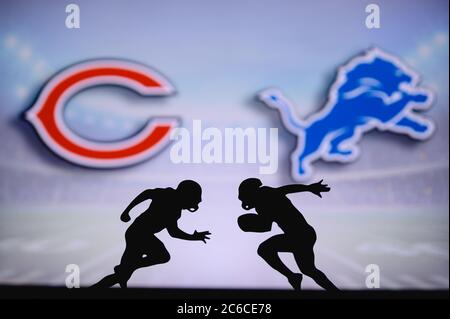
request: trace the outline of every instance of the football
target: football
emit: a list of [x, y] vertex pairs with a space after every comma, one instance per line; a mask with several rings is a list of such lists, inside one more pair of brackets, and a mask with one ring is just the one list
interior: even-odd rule
[[238, 219], [238, 224], [240, 228], [244, 231], [254, 231], [255, 228], [258, 228], [258, 225], [261, 224], [261, 219], [259, 215], [250, 213], [251, 214], [247, 214], [241, 215]]

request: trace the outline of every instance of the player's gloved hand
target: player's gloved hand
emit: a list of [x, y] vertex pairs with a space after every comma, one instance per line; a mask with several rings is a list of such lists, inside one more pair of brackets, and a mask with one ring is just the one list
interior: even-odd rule
[[193, 235], [193, 239], [203, 241], [206, 245], [206, 240], [208, 240], [211, 238], [207, 236], [212, 234], [208, 231], [206, 231], [200, 232], [194, 231]]
[[127, 222], [131, 220], [130, 216], [129, 216], [128, 212], [124, 212], [120, 217], [121, 221], [123, 222]]
[[322, 184], [323, 180], [323, 178], [321, 181], [309, 185], [309, 191], [320, 197], [322, 197], [321, 194], [321, 192], [326, 192], [330, 191], [330, 186], [329, 188], [327, 184]]

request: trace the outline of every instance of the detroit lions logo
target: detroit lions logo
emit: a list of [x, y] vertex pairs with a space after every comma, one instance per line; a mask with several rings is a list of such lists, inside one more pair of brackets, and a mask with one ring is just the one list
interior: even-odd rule
[[407, 135], [416, 140], [424, 140], [430, 137], [434, 130], [434, 123], [416, 112], [428, 109], [431, 105], [433, 100], [432, 92], [419, 86], [419, 76], [405, 65], [397, 58], [388, 54], [377, 48], [373, 48], [361, 55], [354, 58], [348, 63], [339, 68], [336, 79], [330, 89], [327, 102], [323, 109], [306, 120], [300, 120], [295, 116], [293, 104], [289, 100], [280, 90], [272, 88], [260, 92], [258, 96], [266, 105], [279, 110], [284, 125], [293, 134], [297, 136], [297, 146], [291, 157], [293, 179], [300, 181], [304, 181], [310, 178], [313, 173], [312, 163], [319, 159], [344, 163], [353, 161], [357, 158], [359, 151], [357, 144], [364, 133], [374, 129]]

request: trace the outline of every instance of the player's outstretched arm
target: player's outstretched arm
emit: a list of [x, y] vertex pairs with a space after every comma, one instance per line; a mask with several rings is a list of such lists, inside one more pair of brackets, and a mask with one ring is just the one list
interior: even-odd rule
[[124, 222], [128, 222], [130, 219], [129, 212], [137, 205], [146, 200], [151, 199], [152, 199], [153, 191], [152, 189], [147, 189], [140, 193], [127, 207], [123, 212], [120, 217], [120, 219]]
[[281, 191], [284, 195], [288, 194], [302, 192], [309, 191], [309, 185], [297, 184], [290, 184], [292, 185], [288, 185], [282, 186], [277, 188], [277, 190]]
[[287, 194], [308, 191], [320, 197], [322, 197], [321, 193], [330, 191], [330, 187], [326, 184], [322, 184], [323, 180], [320, 181], [309, 185], [297, 184], [287, 185], [277, 188], [281, 192], [286, 195]]
[[206, 240], [210, 239], [209, 235], [211, 235], [212, 234], [208, 231], [199, 232], [195, 231], [194, 232], [193, 234], [189, 234], [185, 232], [178, 227], [177, 223], [176, 223], [168, 227], [167, 228], [168, 232], [171, 237], [185, 240], [198, 241], [203, 241], [206, 245]]

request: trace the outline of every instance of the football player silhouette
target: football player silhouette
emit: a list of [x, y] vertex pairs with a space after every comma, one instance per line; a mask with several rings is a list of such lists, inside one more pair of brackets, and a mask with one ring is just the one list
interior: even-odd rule
[[190, 180], [184, 180], [178, 185], [176, 189], [170, 188], [165, 188], [147, 189], [140, 194], [129, 204], [120, 217], [123, 222], [130, 221], [129, 212], [137, 205], [146, 200], [153, 200], [147, 210], [137, 217], [125, 233], [126, 247], [119, 265], [114, 268], [114, 273], [105, 277], [92, 287], [104, 288], [112, 286], [119, 283], [122, 288], [126, 288], [129, 279], [135, 270], [143, 267], [147, 267], [158, 264], [167, 263], [170, 259], [170, 255], [164, 245], [154, 234], [166, 229], [172, 237], [186, 240], [206, 242], [211, 234], [210, 231], [196, 232], [189, 234], [179, 229], [177, 222], [181, 215], [183, 209], [193, 212], [197, 211], [201, 198], [202, 190], [200, 185], [194, 181]]

